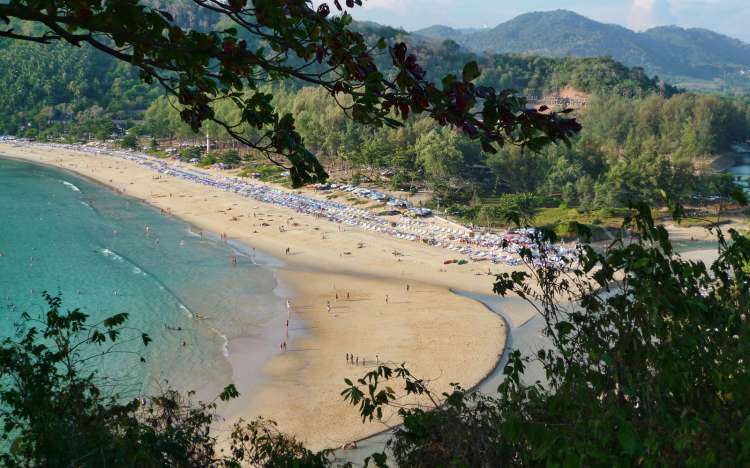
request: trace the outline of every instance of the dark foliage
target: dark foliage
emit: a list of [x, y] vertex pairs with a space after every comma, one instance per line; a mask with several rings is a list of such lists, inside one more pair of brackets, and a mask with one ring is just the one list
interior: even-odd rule
[[[563, 269], [537, 268], [497, 276], [496, 294], [515, 294], [528, 300], [545, 321], [543, 331], [547, 340], [533, 357], [512, 350], [497, 395], [466, 394], [461, 388], [443, 396], [442, 405], [429, 411], [400, 407], [405, 424], [397, 429], [389, 443], [390, 456], [401, 466], [742, 466], [750, 462], [750, 361], [750, 239], [732, 230], [727, 237], [717, 230], [720, 247], [719, 257], [712, 265], [682, 259], [674, 251], [664, 227], [654, 225], [647, 205], [634, 206], [620, 237], [600, 254], [587, 245], [580, 249], [580, 262]], [[430, 391], [404, 369], [381, 368], [354, 384], [348, 381], [346, 395], [358, 406], [363, 417], [376, 417], [387, 406], [397, 404], [399, 393], [382, 385], [397, 376], [405, 381], [403, 394], [422, 394]], [[544, 381], [530, 382], [523, 375], [530, 364], [543, 368]], [[372, 460], [384, 465], [384, 453]]]

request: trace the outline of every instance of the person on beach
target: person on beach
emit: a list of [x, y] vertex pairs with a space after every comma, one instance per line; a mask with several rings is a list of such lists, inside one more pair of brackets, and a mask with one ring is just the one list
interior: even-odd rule
[[350, 298], [350, 293], [348, 292], [347, 291], [346, 296], [347, 300], [351, 299]]
[[389, 302], [389, 295], [386, 294], [385, 297], [385, 303], [388, 304]]
[[410, 286], [407, 282], [406, 287], [406, 291], [409, 292], [410, 290]]
[[291, 307], [291, 304], [288, 298], [286, 301], [286, 307], [288, 311]]
[[287, 255], [291, 254], [290, 253], [290, 249], [291, 248], [287, 247], [285, 253]]
[[330, 315], [331, 309], [330, 301], [327, 301], [327, 311]]
[[349, 354], [347, 351], [346, 356], [346, 360], [348, 364], [349, 362]]

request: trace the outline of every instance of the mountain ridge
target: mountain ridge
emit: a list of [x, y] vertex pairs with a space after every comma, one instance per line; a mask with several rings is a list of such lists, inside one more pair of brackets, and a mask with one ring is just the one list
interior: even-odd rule
[[[475, 53], [517, 53], [559, 57], [570, 55], [581, 57], [609, 56], [629, 66], [643, 67], [649, 74], [655, 74], [674, 81], [697, 80], [743, 79], [750, 71], [750, 45], [740, 40], [704, 28], [684, 28], [677, 26], [661, 26], [638, 32], [618, 25], [599, 22], [567, 10], [525, 13], [491, 28], [485, 28], [467, 32], [457, 28], [435, 25], [412, 32], [415, 37], [438, 41], [448, 39]], [[748, 86], [750, 86], [750, 78], [745, 78]]]

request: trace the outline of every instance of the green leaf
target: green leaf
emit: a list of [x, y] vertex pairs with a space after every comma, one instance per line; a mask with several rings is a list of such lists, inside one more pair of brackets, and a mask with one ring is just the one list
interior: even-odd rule
[[464, 82], [470, 82], [474, 80], [480, 76], [481, 72], [479, 66], [476, 61], [471, 61], [466, 64], [463, 69], [463, 78]]
[[620, 443], [625, 453], [630, 454], [634, 454], [639, 452], [640, 446], [635, 433], [632, 427], [627, 421], [621, 424], [621, 425], [617, 435]]
[[228, 384], [220, 394], [219, 397], [222, 401], [227, 401], [239, 397], [240, 393], [237, 390], [234, 384]]
[[740, 205], [744, 206], [748, 206], [748, 198], [746, 193], [741, 188], [737, 187], [729, 194], [730, 198], [732, 199]]

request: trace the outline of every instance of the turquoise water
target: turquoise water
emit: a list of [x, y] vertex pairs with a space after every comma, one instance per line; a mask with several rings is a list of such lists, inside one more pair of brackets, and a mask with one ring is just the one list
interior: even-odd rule
[[739, 184], [750, 194], [750, 155], [744, 154], [738, 157], [738, 164], [730, 168], [729, 172], [736, 176]]
[[[261, 368], [266, 359], [275, 352], [283, 334], [283, 322], [286, 318], [284, 300], [277, 295], [278, 284], [266, 261], [257, 263], [253, 253], [245, 253], [138, 201], [118, 195], [94, 183], [58, 170], [0, 158], [0, 336], [11, 336], [22, 311], [37, 315], [46, 311], [41, 291], [62, 295], [64, 308], [79, 307], [97, 321], [120, 311], [130, 314], [128, 325], [149, 334], [155, 341], [145, 349], [146, 365], [126, 353], [108, 360], [99, 371], [118, 379], [134, 393], [150, 392], [168, 385], [184, 390], [195, 389], [200, 397], [211, 398], [232, 381], [241, 381], [245, 396], [262, 377]], [[238, 266], [231, 266], [232, 255], [238, 255]], [[139, 349], [139, 344], [127, 343], [128, 349]]]

